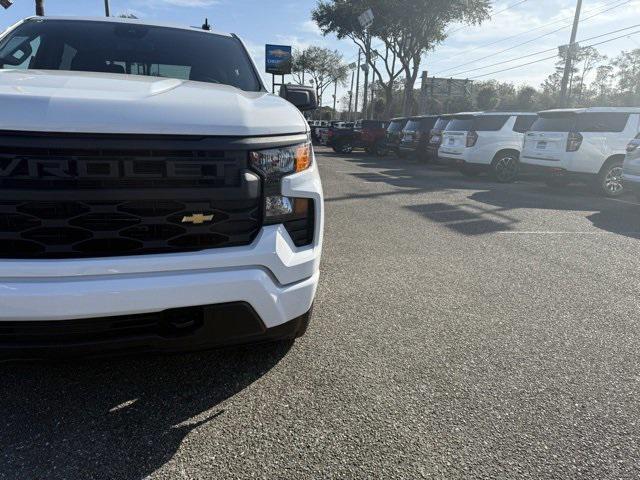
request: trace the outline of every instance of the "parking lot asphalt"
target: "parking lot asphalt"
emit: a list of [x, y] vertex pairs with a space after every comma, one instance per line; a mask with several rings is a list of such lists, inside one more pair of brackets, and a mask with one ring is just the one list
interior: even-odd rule
[[531, 181], [502, 185], [405, 160], [370, 157], [360, 153], [342, 157], [321, 149], [318, 156], [325, 189], [327, 215], [322, 277], [313, 323], [306, 337], [293, 344], [237, 348], [187, 355], [0, 365], [0, 479], [9, 479], [392, 478], [534, 478], [637, 479], [640, 475], [640, 318], [640, 207], [633, 198], [603, 200], [580, 185], [556, 191]]

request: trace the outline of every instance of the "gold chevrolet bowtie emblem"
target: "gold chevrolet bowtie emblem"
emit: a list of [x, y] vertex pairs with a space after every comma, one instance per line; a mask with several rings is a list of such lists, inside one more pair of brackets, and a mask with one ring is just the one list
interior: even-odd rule
[[181, 223], [190, 223], [196, 225], [198, 225], [210, 222], [214, 219], [214, 214], [206, 215], [199, 213], [197, 214], [193, 214], [189, 216], [184, 216]]

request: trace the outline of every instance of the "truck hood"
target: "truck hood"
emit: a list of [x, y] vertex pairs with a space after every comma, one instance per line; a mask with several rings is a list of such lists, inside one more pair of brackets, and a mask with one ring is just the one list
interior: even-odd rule
[[307, 130], [306, 122], [301, 114], [293, 105], [281, 98], [264, 92], [246, 92], [230, 86], [164, 78], [115, 74], [32, 70], [0, 70], [0, 130], [52, 132], [151, 134], [237, 136], [259, 136], [301, 133]]

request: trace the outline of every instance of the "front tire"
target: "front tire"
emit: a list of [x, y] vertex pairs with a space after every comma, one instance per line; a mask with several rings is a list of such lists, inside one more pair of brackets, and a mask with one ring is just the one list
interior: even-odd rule
[[338, 148], [338, 153], [345, 154], [351, 154], [353, 151], [353, 147], [352, 143], [347, 141], [340, 144]]
[[600, 194], [607, 197], [612, 198], [618, 197], [624, 193], [624, 187], [622, 174], [623, 174], [623, 161], [614, 161], [604, 166], [602, 170], [597, 177], [597, 189]]
[[519, 160], [516, 154], [507, 152], [498, 155], [492, 163], [491, 170], [492, 178], [499, 183], [511, 183], [517, 178], [519, 171]]

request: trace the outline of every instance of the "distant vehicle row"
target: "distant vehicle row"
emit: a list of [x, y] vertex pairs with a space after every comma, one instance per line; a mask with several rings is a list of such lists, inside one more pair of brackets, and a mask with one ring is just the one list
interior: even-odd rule
[[[425, 161], [445, 163], [459, 169], [463, 175], [473, 176], [488, 172], [498, 182], [512, 182], [521, 173], [535, 173], [542, 176], [549, 185], [560, 188], [574, 181], [593, 183], [601, 194], [611, 197], [622, 195], [625, 185], [640, 193], [640, 108], [606, 107], [549, 110], [537, 113], [523, 112], [467, 112], [437, 116], [433, 115], [391, 119], [389, 123], [378, 121], [360, 121], [351, 129], [349, 125], [335, 126], [328, 128], [326, 143], [340, 153], [350, 153], [355, 148], [363, 148], [371, 153], [383, 154], [394, 153], [402, 157], [411, 155]], [[624, 156], [628, 151], [627, 164]]]

